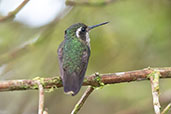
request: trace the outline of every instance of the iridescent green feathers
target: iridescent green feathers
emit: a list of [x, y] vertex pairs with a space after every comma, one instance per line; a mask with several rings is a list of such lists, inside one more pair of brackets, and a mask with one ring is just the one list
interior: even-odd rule
[[64, 61], [63, 62], [63, 66], [64, 70], [67, 69], [69, 73], [71, 73], [75, 71], [79, 72], [82, 65], [82, 61], [83, 63], [82, 59], [84, 58], [82, 58], [85, 52], [86, 52], [90, 49], [88, 49], [88, 46], [87, 46], [82, 42], [78, 39], [74, 38], [75, 39], [69, 39], [65, 40], [66, 45], [64, 45], [63, 50], [63, 54], [64, 52], [63, 57]]
[[82, 23], [78, 23], [70, 26], [65, 32], [65, 38], [63, 42], [60, 45], [58, 49], [58, 54], [60, 70], [62, 80], [64, 88], [64, 92], [69, 94], [76, 95], [79, 91], [81, 87], [84, 77], [87, 67], [90, 54], [90, 44], [89, 31], [97, 27], [108, 23], [109, 22], [105, 22], [103, 23], [91, 26], [86, 26], [86, 25]]
[[80, 27], [87, 27], [83, 24], [79, 23], [79, 24], [72, 25], [72, 26], [68, 28], [65, 32], [65, 39], [61, 44], [58, 49], [58, 53], [60, 68], [61, 76], [63, 83], [65, 93], [70, 93], [73, 95], [77, 94], [82, 84], [87, 66], [90, 54], [90, 50], [88, 45], [86, 45], [86, 42], [81, 39], [77, 37], [76, 32]]

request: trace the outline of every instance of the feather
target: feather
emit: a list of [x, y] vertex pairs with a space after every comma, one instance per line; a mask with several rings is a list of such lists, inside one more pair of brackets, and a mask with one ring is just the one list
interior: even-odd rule
[[[64, 40], [60, 45], [58, 49], [58, 57], [60, 69], [61, 76], [64, 88], [64, 92], [68, 94], [72, 94], [72, 96], [76, 95], [79, 91], [81, 87], [84, 77], [87, 67], [90, 54], [90, 50], [88, 46], [78, 40], [76, 42], [81, 44], [74, 50], [73, 49], [73, 45], [75, 44], [71, 44], [74, 42], [70, 41]], [[79, 46], [83, 46], [84, 48], [82, 49], [78, 49], [80, 48]], [[66, 44], [68, 45], [65, 45]]]

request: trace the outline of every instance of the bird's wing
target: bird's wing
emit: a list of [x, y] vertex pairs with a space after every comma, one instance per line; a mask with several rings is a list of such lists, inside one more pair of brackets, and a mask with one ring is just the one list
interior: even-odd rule
[[63, 61], [62, 63], [63, 59], [63, 53], [64, 41], [59, 45], [58, 51], [57, 49], [58, 59], [60, 69], [59, 67], [61, 75], [61, 78], [63, 78], [63, 71], [62, 66], [63, 68]]
[[64, 78], [65, 76], [64, 83], [65, 83], [64, 90], [67, 93], [71, 93], [73, 96], [77, 94], [79, 91], [82, 85], [85, 73], [87, 68], [88, 62], [90, 55], [90, 51], [89, 46], [83, 53], [82, 57], [80, 61], [80, 64], [76, 64], [76, 66], [79, 68], [75, 69], [75, 71], [71, 73], [67, 72], [68, 71], [67, 67], [65, 70], [66, 70], [64, 73]]
[[[79, 59], [75, 62], [72, 57], [72, 59], [69, 57], [66, 61], [66, 55], [69, 53], [67, 52], [64, 54], [63, 52], [64, 42], [62, 42], [59, 49], [58, 50], [58, 55], [60, 67], [61, 76], [64, 88], [65, 93], [69, 93], [70, 95], [70, 92], [73, 96], [77, 94], [79, 91], [81, 87], [84, 77], [87, 67], [90, 54], [90, 50], [88, 46], [86, 47], [84, 51], [80, 51], [79, 53], [83, 53], [79, 55], [79, 58], [77, 55], [76, 59], [78, 57]], [[71, 53], [76, 55], [78, 54], [75, 54], [79, 52], [73, 52]], [[67, 51], [72, 51], [68, 49]], [[71, 65], [69, 64], [71, 61]], [[70, 71], [71, 69], [72, 67], [72, 71]], [[65, 62], [65, 66], [64, 63], [64, 61]], [[64, 60], [65, 57], [65, 61]]]

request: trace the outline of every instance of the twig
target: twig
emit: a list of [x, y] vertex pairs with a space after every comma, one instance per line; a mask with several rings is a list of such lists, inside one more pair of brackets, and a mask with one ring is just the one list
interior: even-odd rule
[[[151, 109], [151, 98], [149, 97], [145, 99], [140, 99], [139, 102], [136, 103], [136, 107], [135, 105], [131, 105], [127, 108], [122, 109], [119, 111], [114, 113], [117, 114], [146, 114], [148, 110], [150, 113]], [[170, 102], [171, 98], [170, 100], [171, 96], [171, 90], [169, 90], [162, 92], [162, 94], [160, 96], [160, 102], [161, 104], [165, 104], [168, 103], [169, 100]], [[167, 114], [166, 112], [165, 114]]]
[[102, 2], [90, 2], [86, 1], [82, 2], [68, 1], [66, 1], [66, 5], [73, 6], [94, 6], [92, 7], [97, 6], [102, 6], [107, 5], [117, 0], [106, 0]]
[[39, 39], [38, 38], [34, 38], [37, 39], [32, 41], [33, 42], [28, 42], [23, 45], [23, 44], [19, 46], [11, 51], [4, 53], [6, 54], [1, 54], [0, 57], [0, 65], [5, 64], [9, 61], [12, 60], [13, 60], [18, 57], [22, 55], [24, 55], [22, 54], [28, 52], [28, 50], [33, 48], [33, 45], [35, 45]]
[[39, 80], [37, 83], [38, 84], [39, 92], [39, 103], [38, 114], [43, 114], [44, 104], [44, 90], [42, 85]]
[[167, 114], [171, 108], [171, 103], [169, 103], [164, 109], [161, 114]]
[[75, 106], [72, 112], [70, 113], [73, 114], [77, 114], [78, 112], [81, 108], [87, 99], [89, 95], [93, 92], [94, 88], [91, 86], [90, 85], [82, 96], [81, 98]]
[[153, 101], [154, 108], [155, 114], [160, 114], [160, 108], [161, 108], [159, 100], [159, 84], [160, 72], [156, 71], [153, 72], [149, 75], [150, 77], [152, 91]]
[[[85, 86], [89, 85], [94, 86], [101, 86], [101, 83], [106, 84], [112, 84], [125, 82], [138, 81], [148, 80], [148, 75], [154, 71], [154, 70], [160, 72], [161, 75], [160, 78], [171, 78], [171, 67], [167, 67], [169, 68], [155, 68], [132, 71], [115, 73], [105, 74], [100, 74], [99, 78], [97, 80], [97, 76], [93, 75], [95, 74], [85, 77], [83, 84]], [[34, 79], [35, 80], [31, 79], [33, 80], [16, 80], [0, 81], [0, 92], [5, 91], [22, 90], [34, 90], [38, 89], [37, 82], [38, 81]], [[42, 86], [43, 84], [44, 89], [57, 88], [62, 87], [62, 82], [60, 78], [58, 77], [52, 77], [50, 78], [41, 78], [37, 80], [42, 80], [41, 81]]]
[[46, 110], [42, 113], [44, 114], [48, 114], [48, 112]]
[[8, 63], [10, 61], [14, 60], [27, 53], [34, 48], [36, 48], [37, 45], [50, 39], [51, 38], [50, 35], [54, 32], [56, 24], [58, 23], [60, 19], [64, 17], [64, 16], [72, 9], [68, 7], [57, 16], [55, 18], [51, 23], [45, 26], [43, 31], [39, 38], [36, 40], [33, 41], [35, 42], [28, 43], [23, 46], [24, 45], [17, 47], [19, 48], [14, 49], [11, 51], [6, 52], [5, 54], [1, 54], [0, 57], [0, 65], [2, 65]]
[[30, 0], [24, 0], [16, 9], [8, 13], [8, 15], [0, 18], [0, 22], [2, 22], [10, 19], [14, 19], [16, 14], [27, 4]]

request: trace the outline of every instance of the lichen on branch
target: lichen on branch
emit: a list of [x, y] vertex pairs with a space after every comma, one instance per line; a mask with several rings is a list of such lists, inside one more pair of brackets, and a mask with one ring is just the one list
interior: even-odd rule
[[[113, 84], [127, 82], [139, 81], [148, 80], [149, 78], [148, 79], [149, 74], [153, 72], [154, 70], [155, 69], [155, 71], [160, 72], [160, 78], [171, 78], [171, 68], [169, 67], [167, 68], [158, 68], [145, 69], [133, 71], [124, 72], [114, 73], [103, 74], [99, 74], [98, 80], [100, 80], [100, 83], [104, 85], [109, 84]], [[22, 80], [12, 80], [0, 81], [0, 92], [5, 91], [23, 90], [37, 90], [38, 88], [37, 84], [37, 80], [29, 79], [24, 79]], [[62, 82], [60, 77], [53, 77], [49, 78], [41, 78], [41, 84], [43, 85], [44, 89], [57, 88], [58, 88], [62, 87]], [[86, 86], [90, 85], [94, 87], [98, 87], [99, 85], [99, 81], [97, 81], [97, 75], [93, 74], [94, 75], [86, 76], [83, 83], [83, 86]]]

